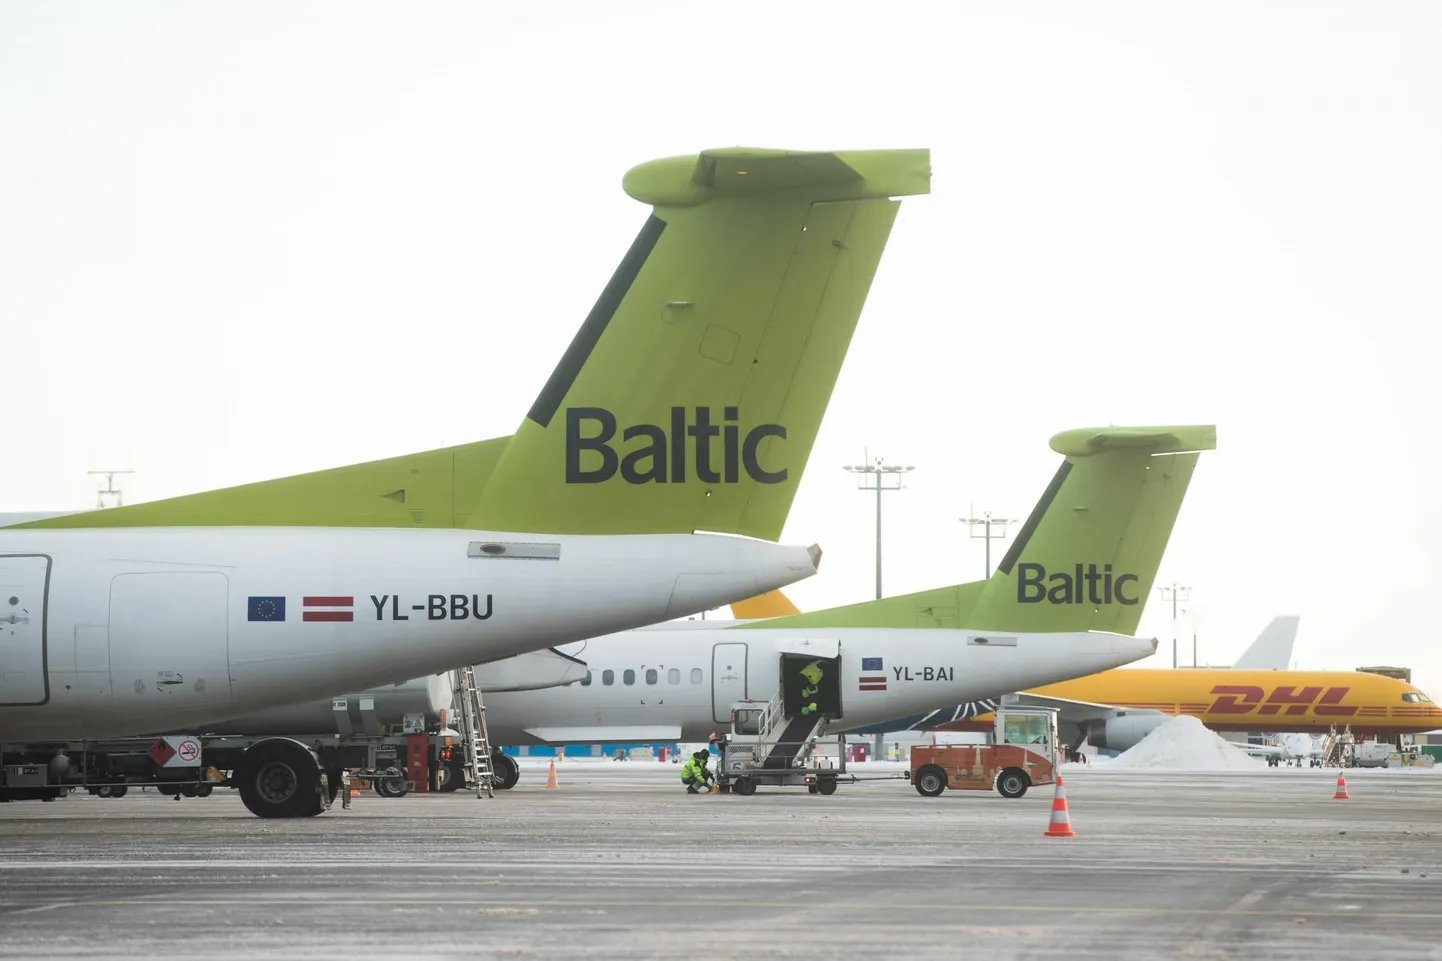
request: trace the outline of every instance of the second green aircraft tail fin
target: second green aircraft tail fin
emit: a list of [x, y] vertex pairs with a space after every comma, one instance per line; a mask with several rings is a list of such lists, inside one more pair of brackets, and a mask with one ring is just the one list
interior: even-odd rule
[[912, 150], [812, 153], [736, 148], [655, 161], [631, 169], [622, 184], [629, 195], [654, 209], [499, 460], [468, 526], [503, 530], [585, 533], [724, 532], [778, 540], [900, 204], [894, 197], [929, 191], [929, 151]]
[[1105, 631], [1131, 635], [1135, 632], [1201, 452], [1216, 448], [1214, 426], [1185, 427], [1081, 429], [1054, 435], [1050, 447], [1066, 458], [990, 579], [767, 621], [767, 627], [923, 627], [1022, 632]]
[[1025, 631], [1099, 630], [1132, 635], [1136, 630], [1201, 452], [1215, 448], [1216, 434], [1213, 426], [1082, 429], [1053, 436], [1050, 446], [1066, 459], [1014, 540], [971, 615], [968, 627]]

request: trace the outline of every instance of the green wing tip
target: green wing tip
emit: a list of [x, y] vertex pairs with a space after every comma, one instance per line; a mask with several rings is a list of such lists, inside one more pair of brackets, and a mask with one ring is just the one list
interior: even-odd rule
[[1054, 451], [1065, 456], [1081, 457], [1118, 449], [1147, 449], [1156, 454], [1202, 451], [1216, 449], [1216, 428], [1213, 424], [1163, 427], [1116, 427], [1076, 429], [1058, 433], [1051, 438], [1050, 445]]

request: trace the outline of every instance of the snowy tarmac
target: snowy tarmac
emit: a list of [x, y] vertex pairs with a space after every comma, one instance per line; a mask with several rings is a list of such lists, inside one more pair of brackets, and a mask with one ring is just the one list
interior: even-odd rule
[[[303, 821], [265, 822], [250, 817], [232, 791], [178, 802], [147, 793], [110, 801], [86, 797], [0, 805], [0, 957], [150, 956], [226, 958], [780, 958], [1093, 958], [1442, 959], [1442, 771], [1349, 771], [1349, 801], [1332, 800], [1336, 770], [1258, 768], [1255, 772], [1179, 773], [1108, 770], [1105, 764], [1064, 769], [1074, 839], [1043, 839], [1053, 791], [1039, 788], [1020, 800], [956, 791], [925, 800], [902, 780], [843, 785], [832, 798], [764, 788], [753, 797], [684, 795], [671, 764], [568, 759], [558, 766], [559, 789], [545, 789], [545, 763], [525, 761], [521, 785], [488, 801], [457, 793], [385, 800], [367, 792], [350, 808]], [[852, 765], [858, 774], [901, 770], [899, 764]]]

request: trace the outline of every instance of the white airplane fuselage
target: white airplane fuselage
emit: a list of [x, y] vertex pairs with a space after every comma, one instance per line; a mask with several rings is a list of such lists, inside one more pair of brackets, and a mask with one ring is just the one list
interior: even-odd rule
[[967, 701], [1095, 673], [1139, 660], [1155, 652], [1156, 640], [1099, 632], [1059, 633], [1016, 633], [910, 628], [780, 628], [718, 629], [720, 625], [745, 622], [692, 621], [631, 630], [558, 649], [584, 660], [590, 679], [547, 689], [485, 695], [489, 735], [495, 744], [587, 743], [614, 741], [704, 741], [710, 733], [723, 731], [735, 701], [770, 701], [780, 686], [780, 653], [804, 641], [839, 642], [843, 719], [827, 728], [831, 732], [846, 731]]
[[81, 740], [186, 729], [270, 707], [398, 681], [705, 610], [802, 579], [816, 571], [809, 549], [722, 535], [558, 535], [455, 530], [259, 528], [0, 530], [0, 742]]

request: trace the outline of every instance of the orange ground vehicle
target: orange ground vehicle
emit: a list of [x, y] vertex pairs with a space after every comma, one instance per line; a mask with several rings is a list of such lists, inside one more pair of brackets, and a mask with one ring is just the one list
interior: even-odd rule
[[909, 779], [919, 793], [928, 797], [937, 797], [948, 787], [957, 790], [989, 790], [994, 786], [1003, 797], [1020, 798], [1031, 785], [1054, 784], [1057, 758], [1057, 713], [1055, 709], [1009, 708], [1002, 706], [995, 713], [995, 723], [987, 744], [964, 744], [911, 747]]

